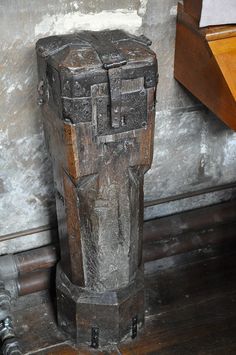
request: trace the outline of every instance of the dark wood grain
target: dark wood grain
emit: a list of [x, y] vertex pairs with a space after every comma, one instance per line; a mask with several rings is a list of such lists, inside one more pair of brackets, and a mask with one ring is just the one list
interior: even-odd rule
[[211, 226], [191, 232], [187, 232], [177, 235], [171, 234], [167, 237], [159, 241], [154, 241], [144, 244], [143, 253], [143, 257], [145, 262], [149, 262], [170, 256], [188, 252], [199, 249], [216, 246], [219, 248], [223, 248], [229, 246], [236, 246], [236, 223], [232, 223], [230, 224], [221, 224], [217, 226]]
[[159, 241], [168, 239], [172, 236], [176, 236], [181, 234], [199, 231], [203, 229], [207, 229], [212, 226], [215, 228], [221, 224], [225, 224], [232, 223], [236, 221], [236, 200], [232, 200], [219, 204], [215, 205], [184, 212], [169, 216], [159, 218], [147, 221], [144, 224], [144, 242]]
[[[177, 265], [180, 259], [183, 262], [184, 257], [196, 251], [207, 252], [209, 256], [213, 257], [214, 250], [228, 251], [235, 248], [236, 244], [236, 230], [235, 226], [236, 216], [236, 201], [232, 200], [221, 204], [185, 212], [145, 222], [144, 229], [143, 258], [146, 263], [146, 273], [151, 271], [150, 262], [156, 261], [167, 260], [172, 256], [172, 261]], [[20, 294], [24, 294], [38, 291], [49, 287], [54, 288], [54, 277], [51, 277], [49, 270], [54, 274], [55, 265], [59, 257], [54, 246], [45, 247], [21, 253], [15, 255], [17, 265], [20, 276], [18, 284], [19, 286]], [[41, 269], [44, 273], [39, 273]]]
[[202, 0], [185, 0], [183, 1], [184, 7], [184, 11], [193, 17], [199, 22], [200, 21], [202, 6]]
[[58, 226], [61, 253], [61, 259], [57, 267], [56, 281], [58, 325], [79, 343], [98, 345], [93, 339], [94, 328], [99, 332], [98, 343], [102, 345], [119, 342], [124, 336], [132, 336], [131, 326], [136, 318], [139, 328], [144, 324], [144, 293], [142, 247], [143, 229], [143, 187], [144, 175], [151, 165], [153, 153], [153, 142], [155, 115], [155, 96], [157, 80], [157, 62], [156, 55], [149, 47], [150, 41], [143, 36], [139, 37], [131, 36], [120, 30], [95, 32], [86, 31], [70, 35], [47, 37], [38, 41], [36, 47], [38, 58], [39, 86], [39, 101], [42, 106], [46, 141], [52, 160], [56, 198]]
[[[146, 304], [146, 325], [145, 330], [141, 332], [136, 340], [125, 342], [113, 347], [108, 347], [101, 350], [93, 350], [88, 347], [81, 346], [74, 348], [67, 337], [57, 327], [54, 304], [40, 294], [35, 294], [32, 305], [27, 297], [20, 300], [21, 306], [17, 306], [14, 313], [17, 331], [25, 353], [35, 352], [42, 355], [58, 354], [79, 355], [106, 355], [111, 354], [118, 355], [147, 355], [170, 354], [181, 355], [198, 354], [210, 355], [235, 354], [236, 346], [235, 334], [236, 328], [236, 248], [235, 239], [229, 236], [234, 233], [235, 207], [235, 201], [222, 204], [163, 218], [155, 221], [148, 222], [159, 232], [157, 240], [169, 240], [169, 234], [179, 239], [183, 235], [198, 239], [197, 234], [207, 229], [211, 234], [214, 241], [214, 235], [222, 231], [222, 238], [220, 243], [196, 249], [186, 253], [178, 254], [155, 261], [151, 272], [146, 273], [145, 280]], [[227, 244], [230, 239], [233, 244]], [[206, 240], [210, 236], [206, 235]]]

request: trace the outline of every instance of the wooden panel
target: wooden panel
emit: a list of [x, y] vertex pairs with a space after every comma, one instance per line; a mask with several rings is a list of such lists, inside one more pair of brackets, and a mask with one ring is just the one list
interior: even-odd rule
[[198, 33], [201, 37], [205, 37], [208, 41], [213, 40], [232, 37], [236, 36], [236, 26], [234, 25], [220, 25], [201, 28], [199, 28], [198, 20], [192, 15], [190, 11], [186, 11], [182, 4], [178, 2], [178, 21], [185, 24], [187, 27], [191, 28], [194, 32]]
[[232, 37], [213, 41], [209, 41], [209, 45], [216, 60], [221, 70], [233, 96], [236, 101], [236, 36]]
[[145, 262], [153, 261], [159, 259], [174, 255], [190, 252], [194, 250], [198, 250], [202, 248], [207, 248], [211, 247], [215, 245], [219, 248], [223, 248], [228, 245], [236, 246], [236, 223], [226, 224], [228, 225], [213, 226], [200, 230], [192, 232], [188, 232], [178, 235], [170, 236], [168, 239], [157, 242], [148, 243], [144, 244], [143, 253], [143, 258]]
[[178, 214], [160, 218], [154, 220], [148, 221], [144, 223], [144, 243], [148, 243], [154, 241], [158, 241], [169, 240], [171, 235], [172, 236], [176, 237], [182, 234], [195, 232], [204, 229], [210, 229], [213, 224], [215, 229], [218, 225], [226, 224], [230, 224], [236, 222], [236, 200], [231, 200], [233, 201], [223, 203], [216, 205], [190, 211], [186, 211]]
[[111, 354], [134, 355], [179, 354], [183, 355], [196, 354], [235, 354], [236, 344], [235, 334], [236, 330], [236, 291], [235, 287], [236, 267], [236, 254], [232, 252], [226, 254], [219, 249], [214, 257], [209, 259], [205, 256], [203, 260], [192, 262], [176, 267], [163, 269], [147, 277], [145, 282], [147, 298], [146, 311], [146, 328], [141, 332], [136, 340], [124, 342], [117, 346], [107, 348], [103, 350], [94, 350], [84, 347], [74, 348], [57, 327], [52, 303], [48, 302], [36, 305], [36, 295], [34, 299], [34, 306], [25, 298], [26, 309], [22, 306], [15, 309], [16, 329], [21, 342], [24, 354], [36, 353], [42, 355], [58, 354], [79, 355], [106, 355]]
[[[216, 59], [211, 50], [206, 40], [203, 32], [199, 30], [196, 24], [193, 20], [189, 21], [188, 17], [184, 16], [183, 7], [179, 5], [178, 12], [175, 60], [175, 78], [212, 111], [231, 128], [236, 130], [236, 105], [234, 96], [229, 85], [231, 73], [226, 76], [226, 69], [230, 64], [235, 56], [234, 52], [223, 56], [225, 61], [227, 57], [227, 64], [224, 64], [224, 69], [221, 68], [222, 63], [218, 62], [220, 57]], [[234, 41], [234, 39], [228, 39], [225, 41]], [[228, 47], [226, 45], [222, 47]]]
[[[159, 219], [145, 223], [146, 233], [152, 234], [145, 240], [152, 242], [154, 237], [162, 243], [179, 241], [184, 237], [183, 245], [187, 246], [188, 240], [195, 240], [197, 250], [176, 256], [169, 257], [156, 262], [151, 272], [145, 274], [146, 304], [146, 325], [136, 340], [124, 342], [114, 347], [109, 346], [103, 350], [93, 350], [87, 347], [74, 348], [63, 333], [58, 329], [55, 317], [54, 304], [38, 295], [23, 297], [19, 299], [15, 309], [16, 330], [21, 342], [24, 354], [36, 353], [41, 355], [58, 354], [76, 355], [81, 354], [87, 355], [130, 354], [150, 355], [163, 354], [179, 354], [183, 355], [196, 354], [234, 354], [236, 347], [235, 333], [236, 329], [236, 288], [235, 284], [236, 270], [236, 238], [234, 238], [236, 217], [236, 200], [226, 203]], [[215, 246], [197, 244], [204, 238], [211, 243], [209, 236], [216, 240], [219, 236], [219, 243]]]
[[200, 30], [202, 34], [205, 34], [206, 38], [208, 41], [226, 38], [235, 37], [236, 35], [236, 26], [234, 25], [228, 25], [226, 26], [214, 26], [205, 28]]
[[193, 17], [199, 21], [200, 21], [202, 6], [202, 0], [184, 0], [184, 11], [186, 12]]
[[143, 256], [145, 262], [152, 261], [170, 256], [181, 254], [193, 251], [216, 246], [221, 249], [227, 247], [236, 246], [236, 201], [232, 201], [217, 205], [186, 212], [149, 221], [144, 223], [144, 233]]

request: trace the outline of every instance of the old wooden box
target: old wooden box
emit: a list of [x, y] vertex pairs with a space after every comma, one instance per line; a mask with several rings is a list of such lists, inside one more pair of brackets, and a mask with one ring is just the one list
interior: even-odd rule
[[147, 46], [151, 43], [144, 37], [135, 37], [118, 30], [99, 32], [81, 32], [73, 35], [55, 36], [39, 40], [37, 46], [39, 81], [39, 103], [42, 107], [46, 140], [53, 164], [61, 254], [61, 260], [57, 270], [58, 321], [60, 326], [71, 335], [75, 342], [85, 343], [94, 347], [116, 342], [126, 336], [135, 337], [139, 326], [144, 322], [144, 295], [142, 253], [143, 195], [143, 175], [150, 167], [152, 159], [154, 118], [155, 114], [155, 93], [157, 81], [157, 63], [155, 54]]

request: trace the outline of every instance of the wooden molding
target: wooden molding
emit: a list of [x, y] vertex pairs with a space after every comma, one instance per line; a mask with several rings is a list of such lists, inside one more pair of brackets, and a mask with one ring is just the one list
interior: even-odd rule
[[200, 21], [202, 6], [202, 0], [184, 0], [183, 5], [184, 3], [184, 11], [193, 17], [199, 22]]

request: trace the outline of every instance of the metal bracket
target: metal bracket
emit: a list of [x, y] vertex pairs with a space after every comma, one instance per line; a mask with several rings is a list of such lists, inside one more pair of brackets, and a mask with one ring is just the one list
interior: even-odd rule
[[110, 102], [111, 124], [112, 128], [119, 128], [121, 123], [121, 70], [121, 66], [126, 65], [127, 61], [123, 54], [116, 47], [109, 38], [109, 33], [104, 32], [101, 34], [90, 34], [87, 32], [83, 34], [82, 38], [93, 46], [98, 54], [99, 57], [103, 64], [103, 68], [108, 72], [109, 85], [110, 97]]
[[95, 349], [97, 349], [99, 346], [99, 328], [97, 327], [92, 327], [91, 332], [91, 347]]
[[117, 48], [114, 44], [111, 37], [110, 36], [110, 32], [105, 31], [100, 33], [99, 32], [95, 33], [84, 32], [80, 34], [80, 38], [91, 45], [96, 51], [100, 59], [103, 64], [104, 69], [108, 70], [109, 69], [116, 67], [121, 67], [119, 66], [124, 65], [128, 62], [124, 56]]
[[131, 337], [132, 339], [136, 338], [137, 334], [138, 321], [138, 317], [136, 316], [132, 318], [132, 330]]
[[48, 88], [46, 82], [43, 80], [42, 79], [39, 83], [37, 88], [38, 94], [37, 102], [39, 106], [42, 106], [47, 100], [48, 102], [49, 95]]
[[152, 41], [144, 35], [140, 35], [139, 37], [135, 37], [134, 35], [133, 40], [139, 43], [145, 44], [146, 46], [150, 46], [152, 45]]
[[110, 93], [110, 102], [111, 124], [112, 128], [119, 128], [121, 123], [121, 72], [122, 68], [113, 68], [108, 70], [109, 85]]

